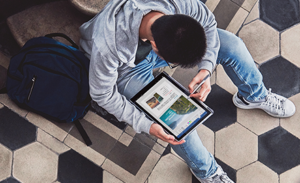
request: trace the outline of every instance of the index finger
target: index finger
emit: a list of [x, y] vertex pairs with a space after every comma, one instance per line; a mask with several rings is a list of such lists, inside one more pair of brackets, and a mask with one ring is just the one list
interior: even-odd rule
[[192, 93], [196, 84], [199, 83], [194, 79], [193, 79], [188, 86], [190, 94], [191, 93]]

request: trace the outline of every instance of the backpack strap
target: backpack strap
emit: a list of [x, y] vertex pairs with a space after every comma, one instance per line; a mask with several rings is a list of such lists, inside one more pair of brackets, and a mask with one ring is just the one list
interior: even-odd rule
[[93, 145], [92, 144], [92, 143], [89, 137], [83, 127], [79, 120], [78, 119], [74, 121], [75, 125], [77, 128], [84, 141], [87, 146]]
[[61, 37], [65, 39], [71, 43], [72, 47], [77, 48], [75, 49], [79, 49], [79, 47], [71, 38], [66, 35], [62, 33], [50, 33], [52, 34], [48, 34], [44, 36], [50, 38], [57, 37]]

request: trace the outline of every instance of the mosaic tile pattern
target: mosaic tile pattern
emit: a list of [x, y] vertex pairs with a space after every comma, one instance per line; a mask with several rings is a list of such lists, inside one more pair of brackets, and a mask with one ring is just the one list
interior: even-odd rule
[[[71, 124], [62, 124], [50, 121], [38, 115], [20, 108], [11, 101], [6, 94], [0, 94], [0, 183], [46, 182], [57, 183], [77, 182], [130, 183], [163, 183], [167, 182], [182, 183], [197, 183], [198, 181], [190, 172], [184, 161], [176, 155], [167, 143], [146, 134], [137, 134], [130, 126], [118, 121], [104, 111], [94, 106], [88, 113], [81, 122], [93, 142], [89, 147], [85, 145], [75, 126]], [[206, 102], [215, 112], [214, 116], [197, 129], [199, 135], [207, 149], [216, 157], [216, 161], [221, 165], [230, 178], [238, 183], [258, 182], [269, 183], [296, 183], [300, 181], [300, 125], [299, 121], [300, 115], [298, 111], [293, 117], [285, 119], [273, 118], [259, 110], [247, 110], [237, 109], [231, 102], [232, 96], [237, 90], [225, 73], [222, 67], [217, 67], [211, 78], [212, 90]], [[206, 0], [206, 4], [216, 17], [219, 27], [234, 33], [241, 37], [247, 46], [264, 78], [265, 85], [273, 91], [288, 97], [300, 108], [299, 53], [299, 2], [295, 0], [282, 1], [275, 0], [271, 3], [267, 0]], [[20, 10], [16, 8], [9, 12], [0, 13], [0, 64], [7, 67], [11, 54], [18, 50], [14, 47], [15, 43], [3, 19]], [[184, 69], [178, 68], [173, 76], [186, 87], [196, 73], [197, 69]]]

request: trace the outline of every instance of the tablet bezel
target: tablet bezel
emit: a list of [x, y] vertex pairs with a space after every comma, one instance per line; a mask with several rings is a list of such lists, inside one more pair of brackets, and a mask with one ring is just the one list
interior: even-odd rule
[[169, 134], [174, 136], [177, 141], [179, 141], [183, 139], [211, 116], [214, 112], [214, 111], [201, 101], [199, 101], [194, 98], [190, 98], [198, 105], [204, 109], [207, 113], [198, 121], [194, 124], [193, 124], [191, 128], [182, 135], [179, 137], [175, 136], [172, 131], [166, 128], [163, 124], [150, 114], [150, 113], [137, 103], [137, 100], [142, 96], [150, 89], [159, 81], [164, 77], [174, 85], [181, 91], [188, 96], [189, 96], [189, 91], [174, 79], [164, 72], [162, 72], [147, 85], [134, 96], [129, 100], [137, 107], [137, 108], [143, 112], [152, 120], [158, 124]]

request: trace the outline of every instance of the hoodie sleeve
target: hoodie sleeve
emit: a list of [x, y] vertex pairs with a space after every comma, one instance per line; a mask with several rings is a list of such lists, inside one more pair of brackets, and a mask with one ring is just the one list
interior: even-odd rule
[[114, 58], [113, 56], [108, 58], [101, 55], [100, 49], [94, 43], [92, 50], [91, 59], [89, 80], [90, 88], [90, 94], [93, 100], [97, 102], [99, 106], [103, 107], [107, 111], [112, 114], [120, 121], [124, 121], [131, 125], [137, 133], [143, 132], [148, 133], [153, 122], [146, 117], [144, 113], [141, 112], [134, 106], [122, 95], [118, 91], [116, 82], [118, 77], [117, 67], [118, 69], [120, 62], [113, 60]]
[[215, 66], [220, 46], [220, 43], [218, 34], [217, 29], [217, 23], [213, 14], [201, 1], [192, 1], [197, 4], [193, 4], [191, 9], [190, 11], [190, 15], [194, 18], [202, 25], [204, 29], [206, 34], [207, 44], [207, 49], [205, 54], [202, 60], [198, 65], [198, 66], [200, 70], [204, 69], [209, 71], [211, 74]]

